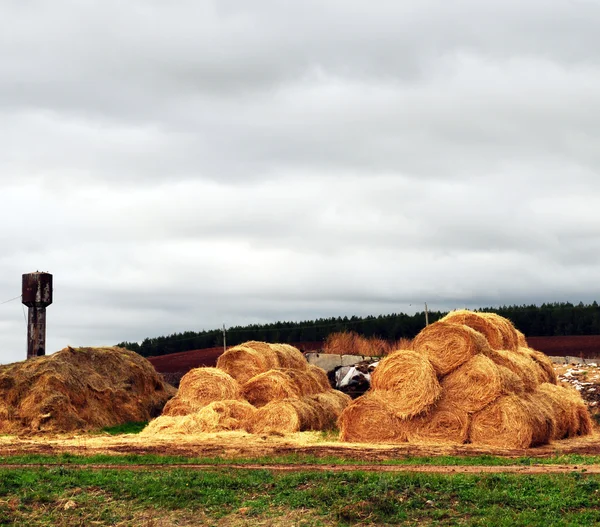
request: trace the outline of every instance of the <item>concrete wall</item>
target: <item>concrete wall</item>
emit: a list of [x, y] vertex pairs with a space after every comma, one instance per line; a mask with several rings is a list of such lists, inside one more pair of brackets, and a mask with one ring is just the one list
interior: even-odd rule
[[317, 366], [327, 371], [331, 371], [339, 366], [351, 366], [364, 360], [377, 359], [372, 357], [356, 355], [342, 355], [326, 354], [314, 352], [304, 353], [309, 363]]

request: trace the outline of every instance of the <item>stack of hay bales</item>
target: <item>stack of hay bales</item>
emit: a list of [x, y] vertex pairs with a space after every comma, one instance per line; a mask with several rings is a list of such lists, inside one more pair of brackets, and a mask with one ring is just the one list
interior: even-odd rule
[[358, 442], [435, 442], [470, 443], [511, 448], [524, 448], [544, 444], [550, 441], [592, 433], [592, 422], [584, 402], [577, 391], [559, 385], [551, 362], [544, 354], [528, 348], [525, 337], [517, 331], [509, 320], [492, 313], [481, 313], [462, 310], [452, 312], [441, 320], [423, 329], [413, 342], [412, 350], [398, 350], [382, 360], [372, 376], [371, 390], [351, 403], [343, 412], [339, 420], [342, 440]]
[[35, 358], [22, 362], [0, 366], [0, 433], [55, 432], [69, 432], [77, 430], [89, 430], [131, 422], [146, 421], [160, 414], [165, 404], [175, 393], [175, 389], [163, 382], [150, 362], [136, 353], [118, 347], [100, 348], [73, 348], [69, 347], [54, 354]]
[[269, 344], [262, 342], [250, 341], [229, 349], [219, 357], [216, 368], [198, 368], [190, 371], [181, 380], [179, 392], [165, 407], [163, 415], [151, 422], [141, 434], [145, 435], [166, 434], [183, 434], [243, 430], [253, 433], [285, 433], [309, 430], [324, 430], [334, 428], [339, 415], [351, 400], [348, 396], [331, 388], [324, 370], [308, 364], [301, 352], [294, 347], [286, 344]]

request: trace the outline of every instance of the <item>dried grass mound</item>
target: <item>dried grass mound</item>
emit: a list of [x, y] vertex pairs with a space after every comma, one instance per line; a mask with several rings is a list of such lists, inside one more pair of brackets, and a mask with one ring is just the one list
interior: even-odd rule
[[261, 407], [273, 401], [277, 401], [302, 396], [301, 392], [293, 377], [289, 374], [290, 370], [269, 370], [252, 378], [243, 385], [242, 391], [244, 398], [248, 400], [251, 404], [257, 407]]
[[480, 411], [473, 415], [470, 430], [470, 439], [472, 443], [505, 448], [527, 448], [532, 445], [534, 433], [532, 422], [529, 415], [531, 408], [523, 399], [515, 395], [508, 395], [500, 398]]
[[503, 391], [502, 378], [497, 366], [486, 356], [480, 354], [475, 356], [443, 379], [441, 385], [449, 404], [468, 412], [477, 412], [500, 396]]
[[406, 423], [407, 434], [409, 442], [422, 442], [462, 444], [468, 440], [470, 423], [469, 414], [453, 405], [448, 403], [446, 399], [443, 397], [434, 408], [424, 416], [416, 418]]
[[520, 355], [524, 355], [530, 358], [535, 364], [535, 369], [537, 372], [540, 384], [546, 382], [553, 384], [557, 384], [558, 382], [557, 376], [552, 362], [546, 355], [541, 352], [528, 348], [523, 348], [521, 347], [517, 350]]
[[285, 368], [301, 370], [307, 370], [308, 363], [302, 352], [293, 346], [286, 344], [270, 344], [271, 349], [275, 354], [277, 358], [279, 368]]
[[221, 355], [217, 361], [217, 367], [227, 373], [241, 384], [243, 384], [253, 377], [272, 368], [273, 358], [264, 353], [253, 348], [241, 345], [230, 348]]
[[503, 349], [512, 351], [516, 351], [519, 345], [518, 342], [518, 334], [516, 329], [510, 320], [495, 313], [489, 313], [480, 313], [482, 316], [492, 322], [498, 329], [501, 335], [502, 341], [502, 345], [500, 349]]
[[343, 411], [352, 401], [351, 397], [344, 393], [336, 390], [330, 390], [307, 397], [322, 408], [322, 423], [323, 429], [331, 429], [335, 428], [338, 419]]
[[548, 383], [541, 383], [538, 388], [538, 393], [544, 397], [553, 410], [555, 425], [554, 432], [551, 438], [553, 440], [558, 440], [577, 435], [579, 419], [575, 407], [569, 399], [572, 395], [563, 387]]
[[258, 409], [253, 416], [246, 424], [246, 428], [248, 432], [258, 434], [282, 434], [313, 430], [322, 430], [325, 419], [323, 415], [322, 410], [316, 402], [308, 399], [291, 398], [279, 401], [274, 401]]
[[438, 321], [424, 328], [413, 341], [412, 348], [427, 357], [439, 376], [447, 375], [476, 355], [490, 349], [485, 337], [475, 330], [468, 326], [449, 322]]
[[438, 400], [441, 395], [442, 390], [437, 378], [436, 372], [426, 356], [415, 351], [409, 350], [398, 350], [380, 361], [371, 378], [371, 385], [374, 391], [385, 391], [388, 403], [395, 416], [401, 418], [409, 418], [425, 411]]
[[493, 350], [486, 354], [495, 364], [506, 367], [517, 375], [521, 379], [525, 392], [531, 392], [535, 391], [540, 382], [538, 369], [534, 361], [527, 355], [512, 352], [505, 350]]
[[587, 406], [581, 397], [580, 393], [572, 387], [563, 387], [565, 395], [571, 405], [573, 418], [573, 422], [572, 435], [590, 435], [593, 431], [593, 422], [588, 410]]
[[465, 325], [482, 334], [486, 339], [490, 347], [494, 349], [504, 349], [504, 340], [501, 331], [496, 322], [482, 313], [465, 310], [457, 310], [451, 312], [440, 320], [440, 321], [454, 324]]
[[536, 446], [548, 443], [556, 434], [557, 427], [556, 418], [556, 413], [547, 397], [541, 392], [537, 391], [524, 395], [524, 401], [529, 407], [529, 416], [532, 428], [532, 438], [530, 446]]
[[224, 400], [240, 399], [241, 393], [239, 384], [228, 374], [217, 368], [204, 367], [190, 370], [187, 374], [182, 377], [177, 395], [167, 403], [163, 411], [163, 415], [170, 416], [177, 416], [186, 415], [197, 411], [212, 402]]
[[364, 443], [394, 443], [407, 441], [406, 423], [395, 416], [385, 397], [376, 392], [367, 392], [366, 394], [356, 399], [346, 407], [338, 420], [341, 441]]
[[247, 421], [251, 420], [257, 409], [245, 401], [235, 400], [225, 400], [212, 402], [197, 412], [184, 416], [175, 417], [162, 415], [153, 421], [139, 434], [146, 437], [167, 434], [179, 434], [190, 435], [202, 433], [211, 433], [224, 431], [243, 430]]
[[163, 381], [150, 362], [136, 353], [119, 347], [96, 348], [72, 348], [68, 347], [52, 355], [39, 357], [22, 362], [0, 366], [0, 433], [36, 432], [41, 431], [64, 432], [79, 430], [89, 430], [136, 421], [146, 421], [160, 414], [165, 404], [174, 394], [175, 390]]

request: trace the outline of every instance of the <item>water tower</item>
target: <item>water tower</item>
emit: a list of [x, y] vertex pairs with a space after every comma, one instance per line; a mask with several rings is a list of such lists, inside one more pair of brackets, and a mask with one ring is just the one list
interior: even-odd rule
[[52, 296], [53, 292], [52, 283], [52, 274], [44, 272], [36, 272], [22, 275], [22, 303], [28, 306], [28, 326], [27, 359], [45, 355], [46, 319], [46, 307], [52, 303]]

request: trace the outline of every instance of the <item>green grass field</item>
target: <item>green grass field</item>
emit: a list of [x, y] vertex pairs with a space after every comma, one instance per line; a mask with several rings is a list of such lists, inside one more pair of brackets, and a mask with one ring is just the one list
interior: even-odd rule
[[59, 526], [93, 525], [146, 526], [197, 525], [391, 525], [443, 525], [532, 526], [592, 525], [600, 522], [600, 478], [581, 474], [528, 476], [505, 474], [475, 475], [443, 475], [399, 473], [331, 472], [303, 472], [288, 474], [274, 474], [265, 470], [229, 470], [194, 471], [166, 466], [162, 470], [144, 471], [120, 470], [91, 470], [61, 466], [49, 469], [36, 467], [15, 469], [0, 468], [0, 525]]

